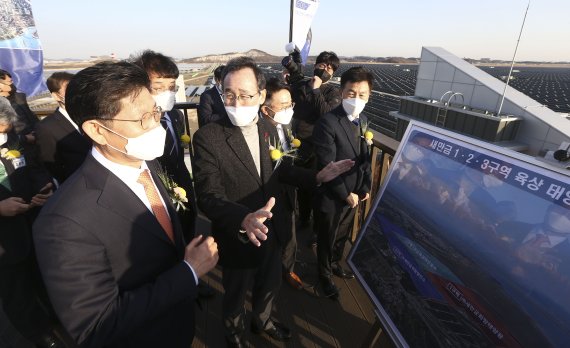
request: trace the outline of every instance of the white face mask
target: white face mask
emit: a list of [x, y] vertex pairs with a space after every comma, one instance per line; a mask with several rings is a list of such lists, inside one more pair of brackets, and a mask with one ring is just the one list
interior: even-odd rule
[[547, 219], [547, 223], [551, 230], [558, 233], [563, 234], [570, 234], [570, 220], [568, 216], [559, 214], [555, 212], [549, 212]]
[[352, 116], [357, 118], [364, 108], [366, 104], [367, 103], [363, 100], [359, 98], [346, 98], [348, 99], [343, 99], [342, 104], [344, 109], [347, 114]]
[[294, 113], [294, 109], [290, 107], [290, 108], [285, 109], [278, 112], [273, 116], [273, 120], [278, 123], [285, 125], [289, 124], [291, 120]]
[[158, 107], [159, 106], [162, 110], [163, 111], [171, 111], [175, 103], [175, 92], [174, 92], [167, 90], [156, 95], [152, 95]]
[[0, 133], [0, 145], [2, 145], [6, 143], [8, 139], [8, 134], [6, 133]]
[[230, 120], [233, 125], [240, 127], [246, 126], [252, 123], [258, 114], [259, 110], [259, 105], [254, 105], [250, 106], [240, 106], [236, 107], [232, 106], [225, 106], [226, 111]]
[[134, 138], [128, 138], [102, 125], [100, 125], [104, 128], [120, 137], [121, 137], [127, 140], [125, 147], [126, 152], [116, 148], [109, 144], [106, 145], [117, 151], [141, 160], [149, 161], [154, 159], [163, 155], [166, 135], [166, 131], [163, 127], [159, 125], [151, 130], [146, 132], [139, 136]]

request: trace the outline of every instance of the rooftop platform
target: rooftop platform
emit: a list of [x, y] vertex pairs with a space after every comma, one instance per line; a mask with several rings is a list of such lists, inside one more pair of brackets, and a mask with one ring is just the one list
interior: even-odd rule
[[[283, 281], [274, 309], [274, 317], [292, 329], [292, 339], [285, 343], [273, 340], [265, 335], [257, 335], [247, 330], [244, 337], [249, 347], [362, 347], [372, 329], [375, 318], [373, 306], [357, 279], [345, 280], [335, 277], [334, 281], [340, 289], [340, 297], [338, 301], [322, 297], [314, 287], [317, 281], [316, 249], [309, 247], [310, 230], [305, 229], [298, 232], [298, 259], [295, 271], [307, 285], [304, 290], [296, 290]], [[214, 297], [202, 302], [202, 310], [196, 307], [196, 334], [192, 348], [211, 347], [225, 347], [221, 315], [222, 311], [222, 299], [221, 268], [217, 267], [202, 280], [207, 283], [217, 292]], [[382, 335], [372, 347], [393, 347], [386, 337]], [[203, 217], [198, 223], [198, 230], [209, 229], [209, 223]], [[249, 312], [245, 327], [249, 328], [251, 317]], [[251, 311], [249, 300], [245, 307]]]

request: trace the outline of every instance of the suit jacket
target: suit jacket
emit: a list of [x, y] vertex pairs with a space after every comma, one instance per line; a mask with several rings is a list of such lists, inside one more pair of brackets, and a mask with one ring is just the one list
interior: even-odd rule
[[227, 114], [225, 109], [224, 104], [216, 87], [214, 86], [202, 93], [200, 99], [200, 103], [197, 110], [199, 127], [202, 127], [209, 123], [218, 121], [223, 119], [227, 119]]
[[[269, 155], [269, 142], [278, 139], [276, 128], [260, 117], [257, 124], [260, 149], [260, 176], [257, 171], [250, 151], [240, 128], [232, 125], [228, 119], [215, 123], [211, 123], [199, 129], [194, 135], [195, 173], [195, 181], [199, 207], [212, 222], [212, 232], [218, 244], [221, 265], [230, 268], [255, 268], [266, 253], [275, 252], [275, 245], [286, 243], [291, 237], [291, 222], [285, 206], [287, 199], [284, 195], [282, 181], [296, 186], [315, 185], [315, 179], [297, 173], [302, 172], [285, 160], [276, 168]], [[242, 222], [246, 215], [261, 209], [271, 197], [276, 197], [276, 204], [272, 211], [274, 217], [264, 223], [269, 229], [267, 240], [262, 242], [259, 248], [249, 242], [243, 243], [238, 237]]]
[[323, 184], [318, 196], [320, 209], [325, 212], [335, 205], [344, 204], [346, 198], [350, 192], [362, 195], [370, 191], [371, 181], [371, 168], [369, 148], [362, 136], [363, 131], [362, 127], [367, 121], [366, 115], [360, 115], [361, 126], [357, 126], [348, 120], [342, 104], [318, 120], [315, 126], [313, 136], [318, 169], [321, 169], [330, 162], [346, 159], [353, 159], [356, 163], [350, 170], [331, 181]]
[[167, 205], [174, 229], [175, 245], [171, 242], [155, 217], [133, 192], [117, 177], [89, 154], [83, 164], [74, 175], [65, 182], [43, 208], [33, 228], [33, 234], [39, 265], [52, 305], [65, 328], [78, 343], [87, 347], [190, 347], [194, 333], [194, 300], [197, 294], [195, 279], [187, 264], [183, 262], [184, 242], [180, 225], [176, 213], [160, 180], [156, 174], [156, 162], [148, 162], [154, 181]]
[[40, 159], [53, 177], [61, 184], [79, 168], [83, 162], [91, 148], [91, 142], [81, 134], [77, 130], [58, 109], [51, 115], [45, 118], [36, 125], [36, 144], [38, 145], [40, 153]]
[[[18, 142], [18, 136], [14, 133], [9, 133], [8, 140], [0, 149], [19, 149], [24, 157], [26, 162], [25, 166], [14, 168], [14, 162], [0, 156], [0, 160], [6, 171], [10, 185], [10, 190], [0, 184], [0, 201], [4, 200], [11, 197], [19, 197], [23, 199], [27, 202], [43, 187], [50, 182], [50, 178], [45, 170], [33, 162], [33, 157], [26, 156], [26, 152]], [[35, 208], [25, 213], [14, 216], [0, 216], [0, 267], [11, 265], [21, 262], [27, 258], [31, 249], [31, 223], [39, 211], [39, 208]]]

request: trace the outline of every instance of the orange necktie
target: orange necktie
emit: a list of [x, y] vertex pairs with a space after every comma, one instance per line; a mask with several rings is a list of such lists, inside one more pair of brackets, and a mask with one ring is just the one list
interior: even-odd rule
[[174, 238], [172, 224], [167, 212], [160, 198], [159, 194], [154, 185], [150, 175], [148, 169], [145, 169], [140, 175], [137, 182], [143, 185], [146, 194], [149, 201], [151, 205], [152, 210], [156, 218], [166, 233], [170, 240], [174, 243]]

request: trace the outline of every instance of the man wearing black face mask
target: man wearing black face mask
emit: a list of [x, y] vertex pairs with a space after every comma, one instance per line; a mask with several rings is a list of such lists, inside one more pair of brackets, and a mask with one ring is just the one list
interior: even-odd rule
[[35, 143], [35, 138], [34, 130], [36, 123], [40, 121], [37, 116], [32, 112], [27, 103], [26, 96], [24, 93], [17, 92], [16, 87], [13, 82], [12, 76], [7, 71], [0, 69], [0, 84], [3, 85], [0, 91], [0, 96], [7, 98], [10, 102], [11, 106], [15, 110], [18, 117], [14, 124], [14, 129], [19, 136], [21, 142], [30, 143]]
[[[301, 146], [299, 150], [300, 165], [306, 168], [316, 169], [315, 158], [314, 154], [312, 136], [314, 125], [318, 119], [336, 107], [340, 105], [342, 99], [338, 88], [332, 84], [328, 83], [339, 66], [339, 59], [335, 53], [330, 51], [323, 51], [317, 56], [315, 65], [314, 76], [309, 80], [302, 81], [292, 86], [292, 94], [295, 104], [292, 128], [295, 136], [301, 140]], [[302, 226], [308, 226], [311, 215], [311, 196], [309, 192], [299, 190], [298, 194], [299, 210], [299, 219]]]

